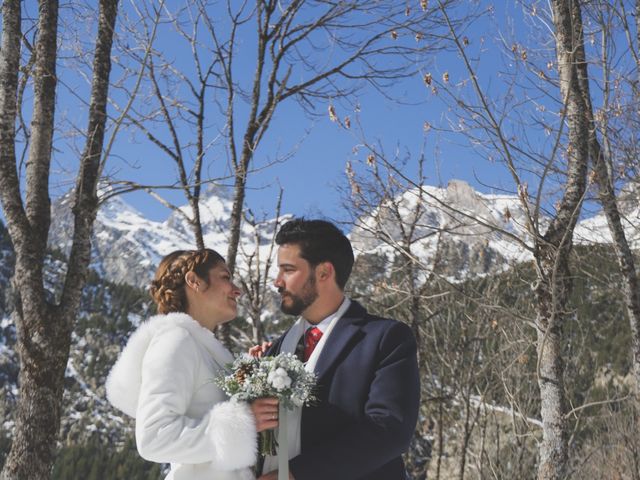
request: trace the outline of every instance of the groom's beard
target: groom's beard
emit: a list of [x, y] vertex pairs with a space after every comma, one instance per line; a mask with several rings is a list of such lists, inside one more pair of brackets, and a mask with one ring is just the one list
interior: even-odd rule
[[[293, 315], [300, 315], [318, 298], [318, 294], [316, 286], [314, 272], [311, 272], [307, 280], [303, 286], [300, 295], [296, 295], [281, 288], [277, 289], [281, 295], [281, 303], [280, 308], [283, 313]], [[289, 303], [284, 303], [286, 299]]]

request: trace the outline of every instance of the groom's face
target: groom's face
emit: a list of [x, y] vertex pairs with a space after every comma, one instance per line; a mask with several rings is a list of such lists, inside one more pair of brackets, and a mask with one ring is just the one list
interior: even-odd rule
[[315, 269], [305, 259], [300, 256], [300, 249], [298, 245], [292, 244], [284, 244], [279, 247], [278, 254], [278, 274], [274, 282], [281, 296], [281, 309], [284, 313], [294, 315], [300, 315], [317, 299], [318, 295], [315, 278]]

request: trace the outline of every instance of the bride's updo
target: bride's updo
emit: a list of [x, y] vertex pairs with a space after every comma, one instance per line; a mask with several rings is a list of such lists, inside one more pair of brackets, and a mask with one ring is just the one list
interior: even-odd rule
[[150, 292], [153, 299], [157, 305], [158, 313], [165, 314], [173, 312], [186, 312], [187, 304], [185, 276], [188, 272], [192, 271], [207, 284], [208, 280], [208, 271], [219, 263], [224, 262], [224, 258], [218, 253], [210, 248], [202, 250], [180, 250], [172, 252], [164, 257], [157, 268], [154, 279], [151, 284]]

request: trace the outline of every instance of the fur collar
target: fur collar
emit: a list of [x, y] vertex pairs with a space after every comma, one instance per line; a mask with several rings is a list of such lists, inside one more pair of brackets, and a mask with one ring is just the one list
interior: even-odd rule
[[135, 418], [142, 377], [142, 365], [144, 356], [153, 337], [158, 333], [177, 328], [184, 328], [220, 362], [227, 363], [233, 360], [232, 356], [215, 337], [212, 332], [203, 327], [191, 317], [184, 313], [170, 313], [165, 315], [156, 315], [143, 322], [131, 336], [109, 374], [106, 381], [106, 392], [108, 401], [114, 406], [129, 416]]

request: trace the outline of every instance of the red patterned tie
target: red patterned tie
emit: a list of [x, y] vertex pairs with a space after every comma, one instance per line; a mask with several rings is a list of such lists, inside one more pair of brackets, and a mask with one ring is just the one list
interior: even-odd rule
[[304, 363], [308, 360], [311, 355], [317, 344], [320, 340], [323, 334], [319, 328], [315, 327], [311, 327], [306, 330], [305, 335]]

